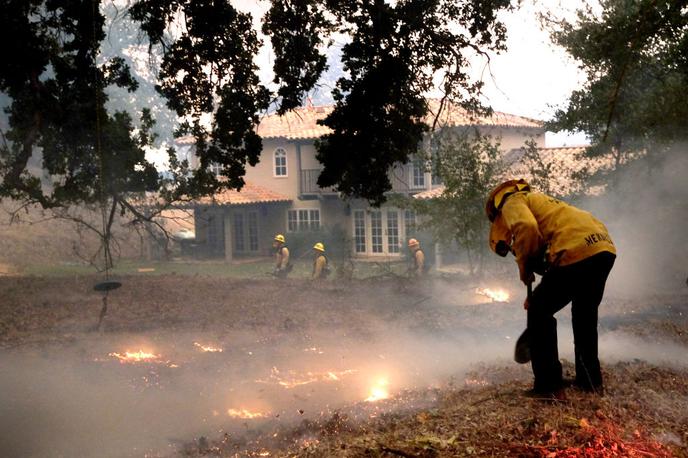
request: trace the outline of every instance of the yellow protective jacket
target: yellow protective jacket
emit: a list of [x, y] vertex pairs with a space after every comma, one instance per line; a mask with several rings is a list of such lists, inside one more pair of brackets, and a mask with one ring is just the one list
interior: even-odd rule
[[281, 270], [286, 269], [289, 263], [289, 259], [290, 255], [289, 250], [286, 245], [282, 245], [276, 250], [275, 259], [276, 264], [276, 268]]
[[501, 208], [501, 215], [513, 238], [512, 246], [523, 280], [531, 272], [530, 263], [540, 257], [547, 247], [548, 261], [551, 266], [565, 266], [582, 260], [601, 252], [617, 253], [615, 247], [605, 225], [587, 212], [541, 193], [523, 191], [509, 195]]
[[416, 276], [422, 276], [425, 272], [425, 255], [421, 249], [417, 249], [413, 254], [413, 274]]
[[315, 259], [313, 265], [312, 279], [318, 279], [323, 278], [324, 273], [324, 269], [326, 268], [328, 262], [326, 256], [320, 253]]

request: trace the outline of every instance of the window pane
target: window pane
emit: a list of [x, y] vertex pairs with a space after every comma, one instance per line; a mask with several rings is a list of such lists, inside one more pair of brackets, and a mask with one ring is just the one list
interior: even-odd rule
[[404, 221], [406, 233], [407, 237], [416, 234], [416, 216], [414, 211], [410, 210], [406, 210], [404, 214]]
[[397, 211], [387, 211], [387, 227], [388, 249], [389, 253], [400, 253], [399, 238], [399, 234], [398, 215]]
[[364, 211], [358, 210], [354, 212], [354, 231], [355, 253], [366, 253], [365, 227], [365, 215]]
[[299, 231], [304, 231], [308, 230], [308, 210], [299, 210], [298, 213], [298, 225]]
[[278, 148], [274, 154], [275, 172], [275, 176], [287, 176], [287, 164], [286, 153], [283, 148]]
[[240, 252], [245, 251], [244, 238], [244, 221], [242, 213], [234, 213], [234, 247], [235, 251]]
[[424, 164], [422, 160], [415, 160], [413, 163], [413, 171], [412, 169], [413, 177], [413, 188], [421, 188], [425, 186], [425, 169]]
[[382, 221], [382, 215], [381, 211], [373, 211], [370, 213], [371, 217], [371, 231], [372, 253], [383, 253]]
[[316, 231], [319, 229], [320, 225], [320, 214], [319, 210], [315, 209], [317, 210], [310, 210], [310, 228], [312, 231]]
[[289, 210], [288, 213], [288, 230], [289, 232], [293, 232], [297, 230], [297, 211], [293, 210]]
[[248, 226], [249, 246], [249, 250], [253, 252], [258, 251], [258, 233], [257, 212], [248, 212]]

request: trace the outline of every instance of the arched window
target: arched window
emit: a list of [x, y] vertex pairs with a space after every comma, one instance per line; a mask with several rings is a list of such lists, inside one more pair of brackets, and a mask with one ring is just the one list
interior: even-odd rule
[[281, 148], [277, 148], [274, 153], [274, 176], [279, 177], [287, 177], [287, 155], [285, 150]]

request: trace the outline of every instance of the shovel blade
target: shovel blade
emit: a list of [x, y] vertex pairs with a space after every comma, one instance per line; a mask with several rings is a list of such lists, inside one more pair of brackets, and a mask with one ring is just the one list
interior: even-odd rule
[[525, 329], [517, 341], [515, 346], [514, 359], [516, 363], [523, 364], [530, 362], [531, 358], [530, 351], [530, 338], [528, 329]]

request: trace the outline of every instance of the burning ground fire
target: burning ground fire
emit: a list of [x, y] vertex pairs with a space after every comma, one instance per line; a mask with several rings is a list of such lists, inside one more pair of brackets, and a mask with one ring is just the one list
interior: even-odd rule
[[219, 347], [215, 347], [211, 345], [204, 345], [198, 342], [194, 342], [194, 346], [204, 352], [213, 352], [211, 353], [218, 352], [223, 352], [223, 349]]
[[276, 367], [272, 367], [270, 376], [266, 379], [262, 380], [256, 380], [256, 383], [276, 383], [284, 388], [289, 389], [317, 382], [325, 382], [340, 381], [342, 377], [358, 372], [355, 370], [333, 371], [319, 372], [318, 373], [308, 372], [302, 375], [297, 374], [295, 371], [288, 371], [287, 375], [283, 375]]
[[494, 302], [508, 302], [510, 297], [509, 293], [502, 289], [481, 288], [477, 288], [476, 291], [477, 294], [490, 298]]
[[233, 418], [248, 419], [255, 419], [268, 418], [270, 414], [261, 412], [253, 412], [247, 409], [237, 409], [231, 408], [227, 410], [227, 415]]
[[113, 352], [109, 353], [108, 356], [115, 358], [122, 364], [150, 363], [167, 365], [167, 367], [174, 368], [178, 368], [178, 365], [166, 360], [162, 360], [160, 355], [142, 350], [132, 352], [128, 350], [123, 353]]
[[125, 351], [124, 354], [119, 353], [115, 352], [109, 353], [109, 356], [116, 358], [122, 363], [150, 362], [158, 360], [159, 355], [140, 350], [136, 352]]
[[379, 378], [370, 390], [370, 396], [364, 400], [367, 402], [373, 402], [390, 398], [389, 397], [388, 387], [389, 383], [388, 380], [384, 378]]

